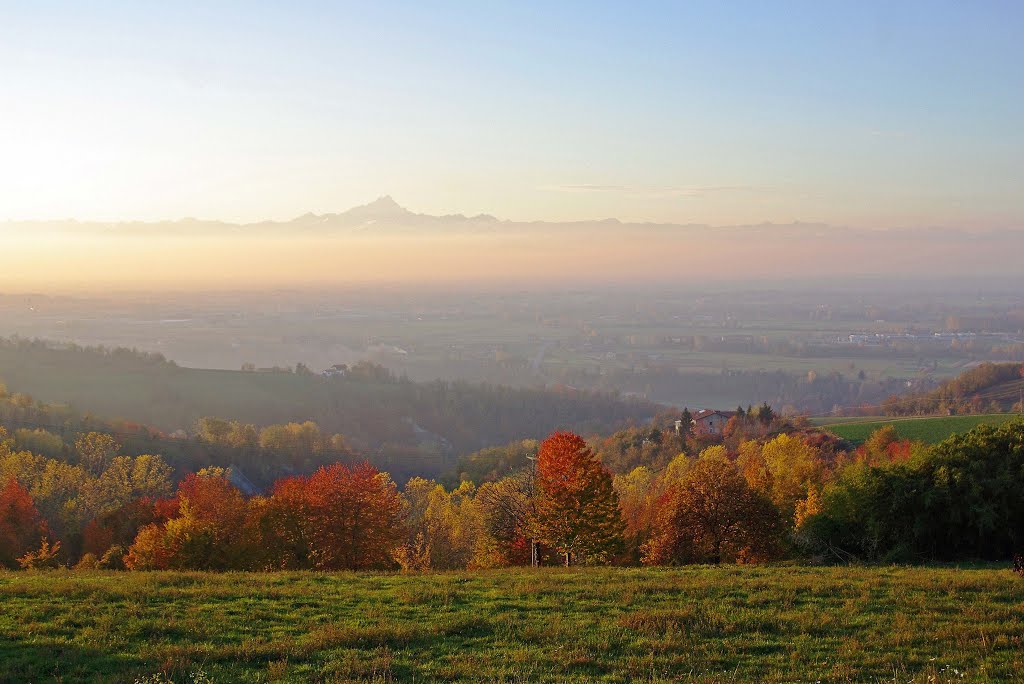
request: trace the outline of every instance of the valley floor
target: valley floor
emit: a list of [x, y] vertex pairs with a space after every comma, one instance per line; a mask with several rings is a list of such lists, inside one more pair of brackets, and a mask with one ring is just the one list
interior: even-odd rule
[[0, 573], [0, 682], [136, 681], [153, 682], [363, 681], [614, 682], [834, 681], [959, 682], [1024, 681], [1024, 579], [1003, 568], [859, 568], [731, 566], [670, 569], [525, 569], [419, 575], [279, 573], [255, 574], [54, 572]]

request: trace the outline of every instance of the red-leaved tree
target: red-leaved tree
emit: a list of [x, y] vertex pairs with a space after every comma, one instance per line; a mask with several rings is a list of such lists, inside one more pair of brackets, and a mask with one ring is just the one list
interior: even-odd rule
[[610, 474], [594, 456], [582, 438], [570, 432], [555, 432], [540, 445], [537, 459], [535, 528], [540, 539], [564, 556], [566, 564], [605, 560], [622, 549], [624, 525]]
[[313, 568], [312, 547], [312, 516], [307, 489], [307, 477], [289, 477], [277, 481], [263, 508], [260, 523], [270, 567], [284, 570], [309, 569]]
[[10, 478], [0, 490], [0, 567], [16, 568], [20, 566], [16, 560], [25, 554], [39, 547], [42, 540], [46, 535], [46, 526], [37, 509], [28, 491], [18, 483], [16, 479]]
[[309, 477], [307, 485], [313, 565], [322, 569], [363, 569], [389, 567], [393, 562], [393, 552], [402, 537], [401, 512], [401, 501], [395, 485], [388, 475], [365, 463], [351, 468], [341, 463], [321, 468]]
[[336, 464], [321, 468], [308, 477], [291, 478], [277, 484], [266, 508], [270, 523], [266, 526], [272, 533], [266, 544], [285, 567], [311, 567], [322, 570], [387, 568], [393, 565], [393, 553], [403, 536], [401, 515], [402, 503], [396, 487], [388, 475], [365, 463], [354, 466]]
[[260, 546], [250, 515], [249, 503], [242, 494], [230, 481], [223, 469], [208, 469], [190, 475], [178, 486], [178, 514], [163, 522], [155, 522], [141, 529], [124, 561], [129, 569], [176, 569], [237, 570], [254, 569], [260, 565]]

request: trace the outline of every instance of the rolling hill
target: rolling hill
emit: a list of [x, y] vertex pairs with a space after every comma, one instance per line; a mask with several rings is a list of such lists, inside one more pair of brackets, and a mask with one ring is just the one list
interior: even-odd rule
[[369, 454], [396, 453], [441, 456], [449, 460], [487, 446], [543, 436], [559, 428], [584, 432], [609, 432], [628, 424], [646, 421], [661, 408], [658, 404], [611, 394], [562, 389], [520, 388], [442, 381], [419, 383], [396, 377], [380, 366], [360, 363], [339, 378], [283, 369], [247, 372], [178, 367], [159, 356], [124, 350], [57, 346], [37, 341], [0, 341], [0, 379], [11, 393], [23, 393], [45, 402], [66, 404], [76, 412], [141, 423], [169, 433], [180, 429], [191, 433], [200, 417], [215, 416], [262, 426], [291, 421], [313, 420], [326, 432], [343, 434], [359, 451]]
[[949, 414], [975, 414], [985, 412], [1013, 411], [1015, 406], [1024, 399], [1024, 363], [998, 363], [986, 362], [962, 373], [957, 377], [947, 381], [930, 391], [893, 396], [883, 402], [882, 408], [886, 415], [899, 416]]

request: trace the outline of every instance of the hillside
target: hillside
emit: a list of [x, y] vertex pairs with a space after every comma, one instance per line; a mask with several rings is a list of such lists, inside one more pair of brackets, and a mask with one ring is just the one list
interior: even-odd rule
[[1024, 396], [1024, 365], [1017, 363], [983, 363], [945, 382], [933, 390], [890, 397], [882, 405], [885, 415], [898, 416], [941, 414], [959, 414], [1006, 411], [1014, 409]]
[[326, 432], [343, 434], [356, 448], [373, 454], [383, 450], [443, 453], [453, 457], [490, 445], [543, 436], [556, 429], [571, 429], [582, 432], [608, 432], [631, 422], [642, 422], [657, 413], [658, 405], [611, 394], [549, 389], [511, 388], [478, 384], [441, 382], [419, 383], [397, 378], [379, 366], [360, 364], [343, 377], [329, 377], [283, 369], [252, 372], [182, 368], [157, 356], [122, 350], [88, 349], [72, 346], [59, 348], [42, 342], [4, 341], [0, 343], [0, 379], [11, 393], [24, 393], [42, 401], [68, 404], [74, 411], [141, 423], [169, 433], [180, 429], [191, 433], [200, 417], [215, 416], [263, 426], [291, 421], [313, 420]]

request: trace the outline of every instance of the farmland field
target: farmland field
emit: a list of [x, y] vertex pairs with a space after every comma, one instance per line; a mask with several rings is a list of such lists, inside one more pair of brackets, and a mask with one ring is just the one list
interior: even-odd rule
[[837, 420], [836, 422], [820, 422], [820, 426], [847, 440], [858, 444], [864, 442], [876, 429], [892, 424], [900, 438], [922, 441], [929, 444], [935, 444], [954, 434], [964, 433], [979, 425], [990, 425], [997, 426], [1021, 417], [1017, 414], [988, 414], [982, 415], [898, 418], [876, 418]]
[[978, 682], [1021, 681], [1024, 670], [1024, 581], [1005, 568], [851, 568], [734, 566], [669, 569], [540, 569], [418, 575], [375, 574], [33, 573], [0, 573], [0, 681], [323, 681], [493, 681], [497, 682], [820, 681]]
[[[417, 381], [460, 380], [526, 387], [555, 384], [633, 393], [667, 405], [726, 408], [763, 402], [819, 413], [838, 407], [878, 403], [906, 382], [932, 382], [957, 375], [974, 357], [929, 340], [918, 340], [913, 350], [894, 340], [892, 346], [864, 347], [842, 341], [852, 334], [900, 334], [913, 325], [942, 330], [942, 316], [921, 317], [902, 307], [881, 323], [866, 311], [860, 295], [834, 294], [834, 316], [819, 321], [822, 290], [794, 293], [706, 292], [677, 290], [474, 293], [413, 290], [368, 291], [341, 289], [337, 291], [190, 296], [170, 294], [65, 301], [0, 295], [0, 335], [158, 351], [186, 368], [221, 369], [221, 373], [117, 373], [115, 368], [82, 369], [0, 352], [0, 378], [10, 389], [50, 402], [68, 402], [103, 416], [120, 416], [172, 429], [189, 427], [194, 417], [163, 408], [142, 419], [137, 409], [168, 397], [198, 392], [226, 418], [241, 418], [255, 405], [263, 409], [296, 396], [304, 403], [316, 400], [301, 393], [306, 382], [241, 378], [226, 372], [249, 362], [263, 368], [304, 363], [316, 372], [334, 364], [370, 360]], [[794, 378], [843, 376], [862, 388], [833, 396], [798, 392], [767, 379], [773, 374]], [[119, 391], [105, 394], [95, 390], [105, 382]], [[970, 297], [959, 304], [978, 304]]]

